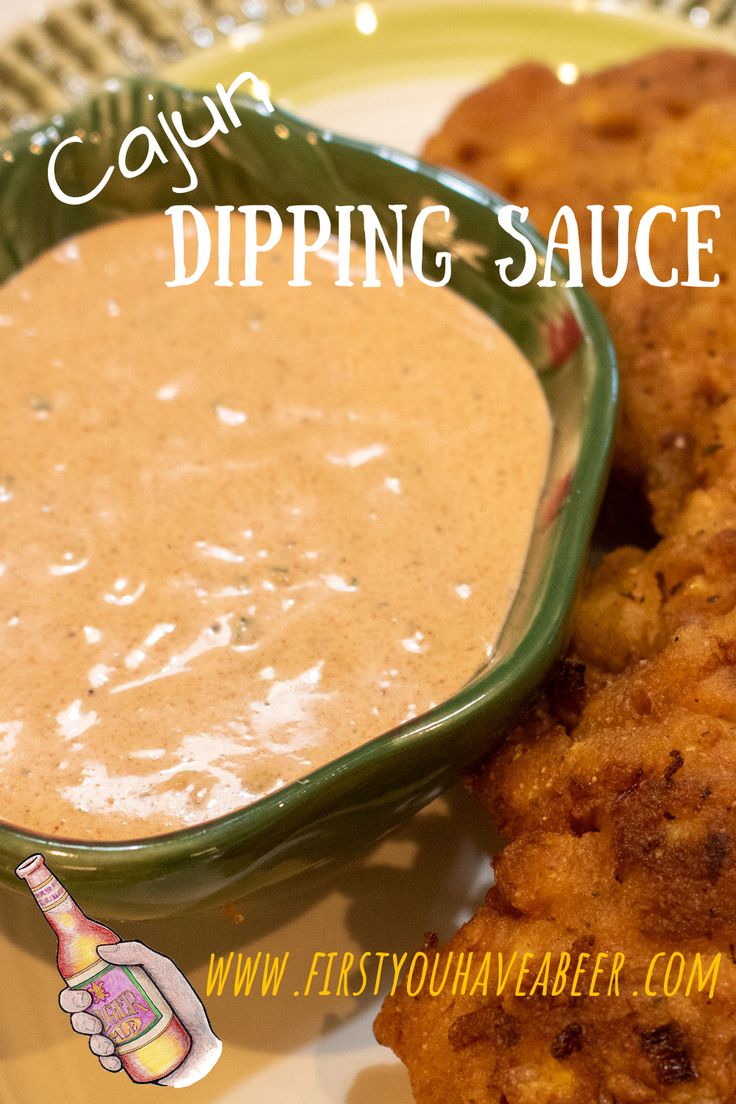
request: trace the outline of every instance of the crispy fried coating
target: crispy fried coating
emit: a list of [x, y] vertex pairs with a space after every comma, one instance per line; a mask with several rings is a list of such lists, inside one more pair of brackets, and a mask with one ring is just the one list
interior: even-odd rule
[[[692, 289], [684, 296], [643, 283], [632, 260], [623, 284], [608, 290], [588, 280], [585, 286], [604, 309], [621, 362], [622, 408], [616, 463], [645, 480], [660, 532], [667, 531], [696, 481], [701, 454], [708, 447], [712, 410], [734, 392], [736, 370], [736, 274], [730, 248], [736, 229], [736, 55], [706, 50], [668, 50], [564, 85], [543, 65], [523, 64], [461, 102], [423, 151], [425, 158], [469, 174], [509, 199], [529, 207], [531, 219], [546, 233], [558, 208], [566, 203], [575, 210], [584, 243], [589, 242], [589, 204], [631, 204], [636, 214], [658, 203], [676, 207], [698, 203], [721, 204], [723, 213], [719, 226], [703, 217], [703, 227], [718, 244], [713, 259], [703, 255], [703, 277], [723, 276], [719, 289]], [[683, 225], [666, 225], [660, 217], [653, 234], [656, 273], [665, 279], [674, 265], [686, 274]], [[617, 234], [615, 222], [607, 216], [604, 241], [604, 271], [610, 274], [616, 268]]]
[[[448, 961], [451, 978], [460, 952], [503, 954], [506, 963], [531, 951], [530, 970], [515, 996], [517, 969], [499, 997], [496, 971], [486, 991], [467, 992], [409, 995], [404, 989], [386, 1003], [376, 1025], [377, 1036], [406, 1062], [418, 1104], [685, 1104], [725, 1104], [736, 1100], [736, 973], [733, 960], [736, 908], [736, 814], [733, 779], [736, 774], [736, 612], [679, 631], [660, 652], [587, 696], [563, 691], [567, 720], [561, 724], [547, 707], [515, 734], [478, 783], [513, 841], [495, 861], [496, 883], [480, 910], [442, 950], [434, 973], [440, 979]], [[533, 985], [546, 951], [552, 952], [552, 975], [564, 951], [577, 963], [584, 953], [586, 973], [574, 996], [569, 985], [557, 998]], [[683, 981], [679, 992], [663, 997], [664, 969], [674, 952], [684, 955]], [[625, 954], [618, 995], [608, 992], [611, 959], [617, 950]], [[697, 987], [719, 953], [716, 987]], [[590, 995], [590, 976], [599, 952], [603, 969], [595, 996]], [[685, 990], [699, 954], [703, 957], [689, 996]], [[681, 965], [676, 957], [670, 979], [673, 988]], [[653, 960], [650, 993], [646, 995], [646, 976]], [[577, 723], [569, 714], [581, 708]]]
[[687, 49], [665, 51], [582, 77], [572, 85], [561, 84], [554, 72], [542, 64], [524, 63], [463, 99], [451, 112], [439, 132], [428, 140], [422, 156], [472, 176], [512, 201], [528, 205], [543, 230], [562, 202], [582, 211], [588, 203], [619, 203], [638, 178], [633, 173], [647, 143], [671, 123], [686, 119], [699, 105], [736, 95], [736, 60], [732, 53]]
[[[620, 287], [598, 294], [620, 352], [624, 412], [618, 461], [643, 481], [663, 539], [649, 551], [622, 546], [603, 560], [578, 602], [571, 651], [506, 743], [477, 774], [473, 786], [511, 841], [494, 863], [496, 882], [476, 915], [442, 949], [428, 948], [433, 977], [454, 976], [460, 954], [491, 955], [497, 967], [484, 989], [472, 971], [467, 986], [410, 994], [406, 987], [387, 1000], [376, 1024], [376, 1036], [407, 1064], [417, 1104], [736, 1104], [736, 445], [736, 274], [728, 252], [736, 238], [736, 61], [726, 55], [670, 52], [564, 87], [538, 66], [524, 66], [462, 103], [427, 151], [428, 156], [467, 172], [528, 205], [541, 226], [561, 204], [630, 202], [637, 212], [653, 204], [719, 203], [724, 215], [713, 235], [728, 247], [712, 261], [724, 278], [719, 288], [652, 288], [629, 276]], [[682, 240], [665, 226], [655, 237], [654, 266], [662, 273], [684, 264]], [[542, 968], [547, 953], [552, 976], [565, 955], [586, 966], [576, 993], [568, 985], [553, 996]], [[617, 990], [606, 967], [617, 951], [625, 955]], [[604, 964], [594, 997], [589, 990], [594, 962]], [[517, 987], [519, 959], [527, 952], [529, 970]], [[500, 955], [511, 973], [499, 991]], [[669, 992], [664, 990], [664, 970], [673, 955]]]
[[595, 572], [577, 607], [573, 648], [577, 659], [603, 672], [618, 672], [657, 652], [680, 626], [708, 623], [715, 616], [736, 608], [736, 499], [734, 485], [723, 480], [714, 487], [693, 492], [668, 535], [649, 553], [627, 545], [610, 553]]
[[[607, 317], [620, 359], [623, 403], [621, 444], [624, 452], [635, 450], [659, 532], [669, 532], [690, 491], [718, 473], [733, 447], [733, 434], [725, 433], [726, 453], [719, 409], [736, 395], [736, 265], [732, 248], [736, 237], [736, 99], [703, 105], [688, 118], [666, 127], [644, 151], [640, 180], [630, 194], [630, 201], [638, 213], [661, 202], [678, 209], [693, 205], [712, 205], [720, 208], [720, 221], [703, 216], [704, 236], [714, 239], [713, 257], [703, 253], [702, 278], [709, 280], [719, 274], [719, 287], [651, 287], [633, 269], [620, 285], [602, 295], [593, 288]], [[651, 242], [655, 269], [661, 279], [667, 279], [671, 270], [677, 268], [682, 280], [688, 272], [682, 228], [660, 218]]]
[[[620, 352], [624, 390], [637, 410], [628, 423], [669, 427], [659, 436], [659, 451], [649, 453], [647, 490], [665, 538], [649, 554], [624, 546], [607, 557], [587, 588], [576, 617], [575, 648], [582, 660], [608, 671], [619, 671], [656, 650], [678, 626], [707, 620], [732, 609], [736, 603], [736, 280], [732, 258], [718, 262], [722, 282], [718, 288], [645, 288], [629, 279], [611, 294], [605, 310]], [[650, 148], [648, 173], [653, 176], [656, 164], [664, 165], [669, 189], [678, 188], [676, 203], [715, 202], [722, 211], [717, 237], [732, 251], [736, 231], [736, 101], [701, 108], [676, 135], [670, 131]], [[663, 272], [679, 258], [667, 234], [657, 240], [657, 261]], [[652, 190], [643, 186], [637, 194], [644, 205], [657, 199]], [[733, 148], [719, 138], [724, 126], [733, 143]], [[692, 155], [699, 142], [706, 141], [702, 156]]]

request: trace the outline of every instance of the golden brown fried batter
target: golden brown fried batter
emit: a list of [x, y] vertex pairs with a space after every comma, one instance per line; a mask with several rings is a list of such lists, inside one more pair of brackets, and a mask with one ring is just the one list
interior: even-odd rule
[[[407, 1065], [418, 1104], [642, 1104], [652, 1102], [725, 1104], [736, 1099], [736, 968], [733, 961], [736, 908], [736, 612], [683, 630], [655, 658], [644, 661], [590, 696], [578, 723], [559, 724], [546, 709], [516, 733], [483, 777], [482, 785], [506, 832], [516, 837], [496, 861], [496, 884], [481, 909], [442, 951], [435, 975], [441, 978], [450, 954], [451, 978], [460, 952], [503, 954], [505, 963], [533, 951], [524, 997], [514, 995], [516, 972], [499, 998], [494, 971], [487, 993], [424, 993], [413, 998], [403, 991], [387, 1002], [375, 1026], [379, 1041], [391, 1046]], [[552, 975], [563, 950], [573, 958], [586, 953], [587, 981], [555, 998], [531, 987], [548, 950], [552, 952]], [[684, 993], [699, 952], [704, 977], [716, 954], [722, 954], [712, 1001], [708, 991]], [[664, 967], [673, 951], [685, 956], [683, 990], [666, 999], [662, 995]], [[625, 954], [618, 995], [607, 996], [608, 966], [617, 949]], [[591, 970], [599, 953], [607, 953], [597, 996], [588, 995]], [[653, 996], [644, 994], [648, 966], [660, 951], [650, 983]]]
[[[601, 295], [592, 288], [605, 312], [620, 358], [622, 385], [622, 448], [636, 451], [659, 531], [667, 533], [690, 491], [719, 470], [725, 458], [718, 409], [736, 394], [736, 265], [732, 251], [736, 235], [736, 99], [703, 105], [689, 117], [663, 129], [645, 150], [640, 181], [630, 193], [630, 201], [638, 212], [661, 202], [678, 209], [695, 203], [720, 206], [721, 219], [703, 223], [714, 240], [714, 257], [703, 264], [704, 279], [720, 274], [720, 286], [661, 288], [645, 284], [634, 270], [619, 286]], [[683, 229], [660, 221], [652, 244], [659, 276], [664, 279], [675, 266], [683, 277], [686, 272]]]
[[[587, 205], [631, 203], [638, 213], [659, 202], [678, 208], [689, 203], [722, 204], [722, 223], [703, 221], [718, 245], [713, 262], [704, 257], [704, 277], [719, 271], [723, 277], [720, 289], [655, 289], [642, 281], [632, 264], [622, 286], [606, 290], [589, 282], [588, 289], [604, 309], [619, 353], [622, 373], [622, 414], [616, 462], [627, 470], [645, 477], [660, 531], [666, 531], [696, 480], [694, 472], [709, 441], [711, 411], [734, 391], [736, 370], [736, 274], [730, 248], [736, 234], [736, 56], [715, 51], [670, 50], [563, 85], [542, 65], [524, 64], [462, 101], [425, 148], [424, 157], [471, 175], [509, 199], [529, 207], [532, 220], [545, 232], [561, 204], [575, 209], [584, 239], [589, 220]], [[653, 239], [658, 273], [664, 278], [675, 264], [684, 274], [684, 230], [659, 221]], [[616, 242], [615, 223], [608, 221], [609, 238], [604, 244], [605, 270], [611, 273]]]
[[427, 142], [423, 157], [471, 175], [513, 202], [520, 201], [529, 207], [543, 229], [562, 202], [583, 210], [587, 204], [624, 202], [621, 197], [637, 182], [636, 165], [648, 140], [659, 135], [667, 124], [685, 119], [701, 104], [736, 95], [736, 57], [724, 51], [668, 50], [580, 78], [574, 85], [563, 85], [548, 67], [534, 63], [522, 64], [462, 100], [450, 114], [440, 131]]
[[[497, 881], [477, 915], [440, 951], [428, 949], [435, 977], [451, 977], [441, 993], [410, 996], [405, 988], [386, 1002], [376, 1025], [377, 1036], [407, 1063], [417, 1104], [736, 1104], [736, 308], [736, 278], [731, 257], [715, 258], [724, 279], [719, 289], [651, 288], [633, 278], [599, 296], [620, 352], [624, 414], [619, 460], [644, 480], [663, 539], [650, 552], [624, 546], [607, 557], [592, 577], [576, 612], [573, 646], [534, 708], [474, 781], [511, 842], [494, 863]], [[719, 203], [724, 217], [713, 236], [731, 249], [736, 238], [736, 61], [722, 54], [667, 53], [563, 87], [538, 66], [524, 66], [460, 105], [427, 153], [528, 204], [541, 226], [562, 203], [630, 202], [638, 211], [653, 204]], [[488, 985], [450, 991], [460, 952], [495, 959]], [[551, 975], [565, 954], [586, 968], [575, 996], [568, 986], [552, 997], [540, 970], [549, 951]], [[597, 955], [608, 955], [596, 991], [608, 994], [606, 966], [617, 951], [625, 954], [617, 994], [590, 996], [590, 977]], [[682, 264], [682, 243], [666, 230], [656, 237], [655, 267]], [[673, 955], [674, 978], [684, 962], [683, 983], [666, 995], [663, 990], [663, 968]], [[497, 992], [498, 956], [511, 968], [510, 981]], [[719, 966], [713, 992], [702, 978], [715, 960]], [[520, 958], [526, 952], [529, 971], [515, 993]]]
[[671, 530], [658, 546], [646, 553], [635, 547], [621, 547], [608, 555], [594, 575], [579, 604], [575, 620], [574, 652], [579, 660], [602, 671], [617, 672], [658, 651], [679, 627], [690, 624], [706, 624], [715, 616], [736, 608], [736, 485], [723, 481], [710, 488], [693, 492]]

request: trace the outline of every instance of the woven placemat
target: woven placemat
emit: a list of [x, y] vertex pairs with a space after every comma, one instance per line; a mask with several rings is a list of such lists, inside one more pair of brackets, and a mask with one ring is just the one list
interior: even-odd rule
[[[295, 19], [307, 12], [349, 5], [356, 0], [81, 0], [51, 8], [43, 17], [23, 25], [0, 49], [0, 137], [14, 130], [31, 127], [83, 97], [103, 79], [127, 73], [152, 73], [189, 55], [207, 49], [250, 24]], [[736, 0], [621, 0], [620, 6], [658, 9], [685, 19], [695, 26], [736, 26]], [[601, 0], [600, 6], [611, 10], [611, 0]]]

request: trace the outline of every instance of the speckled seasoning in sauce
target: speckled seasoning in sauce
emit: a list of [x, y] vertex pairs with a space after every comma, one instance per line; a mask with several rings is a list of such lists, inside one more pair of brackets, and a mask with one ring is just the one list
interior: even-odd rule
[[409, 276], [405, 288], [335, 288], [334, 256], [328, 250], [310, 261], [311, 288], [288, 287], [289, 236], [258, 265], [263, 288], [165, 287], [171, 268], [170, 226], [163, 214], [98, 228], [49, 252], [0, 290], [0, 442], [0, 819], [38, 832], [91, 839], [127, 839], [196, 824], [245, 805], [457, 692], [490, 653], [518, 582], [548, 461], [551, 422], [541, 388], [526, 361], [495, 324], [447, 289], [428, 288]]

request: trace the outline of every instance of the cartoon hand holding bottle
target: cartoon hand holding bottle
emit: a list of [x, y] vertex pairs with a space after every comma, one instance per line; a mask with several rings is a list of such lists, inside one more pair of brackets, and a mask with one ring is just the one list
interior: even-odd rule
[[58, 939], [57, 962], [60, 974], [68, 984], [59, 997], [61, 1008], [70, 1015], [74, 1031], [89, 1036], [89, 1046], [104, 1068], [114, 1073], [123, 1068], [134, 1082], [183, 1087], [202, 1079], [215, 1065], [221, 1054], [221, 1043], [212, 1030], [199, 997], [173, 961], [138, 942], [122, 942], [116, 933], [86, 916], [46, 865], [42, 855], [33, 855], [17, 867], [17, 876], [25, 880]]

